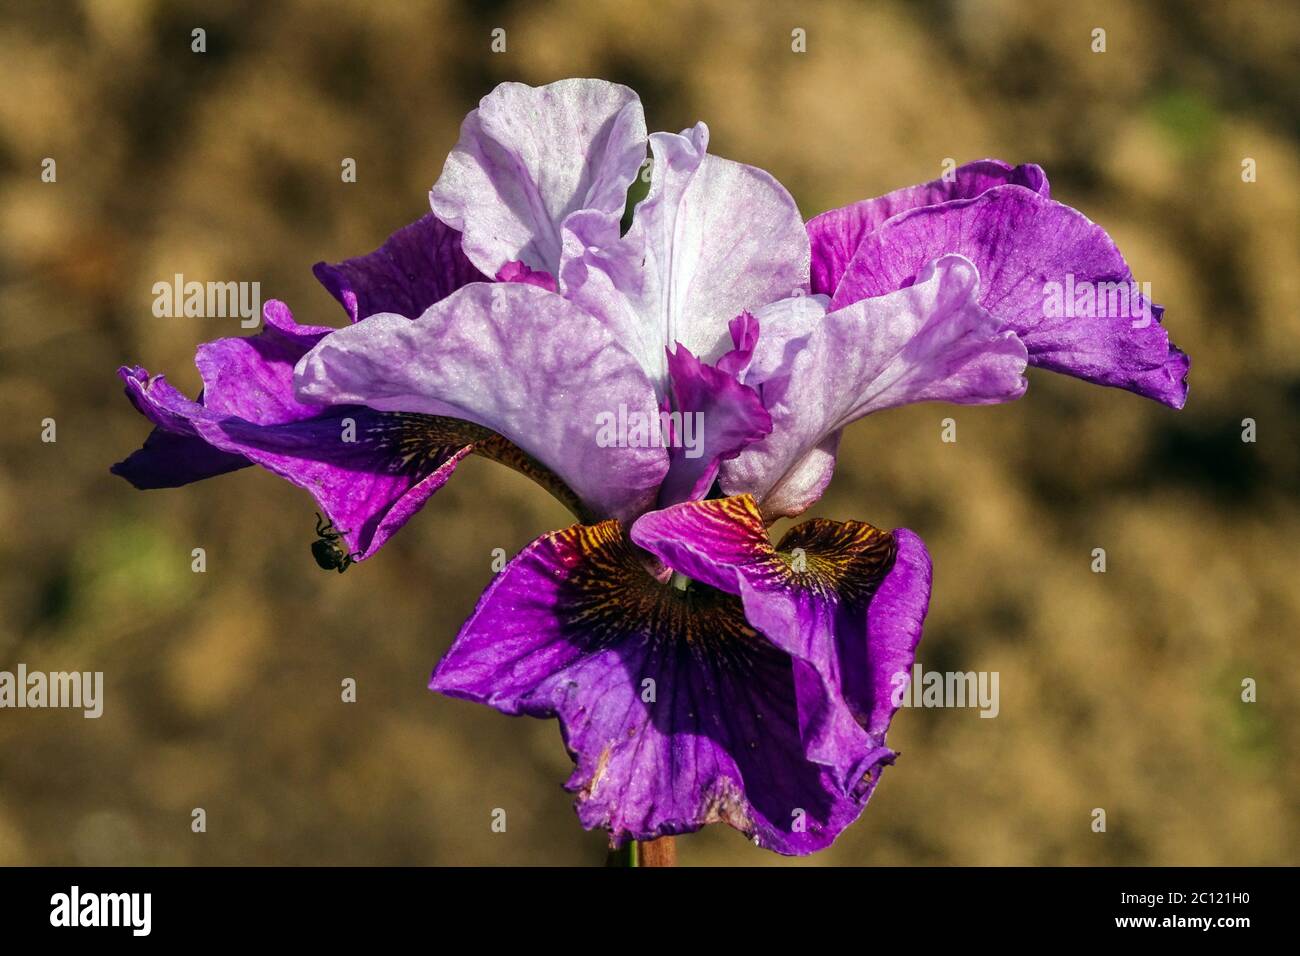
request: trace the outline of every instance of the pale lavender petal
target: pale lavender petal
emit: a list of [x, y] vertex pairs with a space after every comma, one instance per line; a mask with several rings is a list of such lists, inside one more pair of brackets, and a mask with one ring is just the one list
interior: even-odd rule
[[828, 845], [857, 815], [892, 751], [872, 745], [855, 724], [849, 732], [857, 774], [849, 794], [837, 783], [835, 770], [807, 758], [805, 713], [826, 709], [824, 686], [811, 667], [780, 651], [746, 624], [738, 599], [709, 589], [690, 595], [652, 578], [614, 521], [591, 527], [578, 526], [539, 538], [500, 573], [432, 676], [431, 689], [488, 705], [508, 714], [558, 718], [576, 769], [565, 787], [577, 794], [577, 810], [583, 826], [607, 828], [616, 842], [690, 832], [712, 822], [726, 822], [765, 847], [787, 854], [805, 854]]
[[1014, 331], [1025, 343], [1031, 364], [1105, 385], [1123, 388], [1179, 409], [1185, 401], [1188, 357], [1172, 345], [1160, 322], [1163, 312], [1137, 283], [1116, 246], [1106, 232], [1077, 211], [1019, 185], [1003, 185], [988, 190], [977, 197], [914, 209], [886, 221], [861, 241], [836, 290], [831, 306], [836, 309], [867, 297], [884, 295], [912, 284], [922, 269], [939, 255], [957, 253], [973, 261], [981, 277], [980, 303], [997, 318], [1001, 328]]
[[463, 122], [460, 138], [429, 196], [434, 214], [464, 235], [464, 253], [485, 275], [494, 276], [509, 262], [520, 260], [531, 268], [557, 274], [561, 252], [561, 228], [567, 216], [578, 210], [593, 210], [616, 234], [628, 189], [645, 158], [646, 130], [640, 101], [631, 89], [599, 79], [568, 79], [538, 87], [505, 82], [488, 94]]
[[393, 313], [413, 318], [423, 313], [426, 308], [467, 283], [488, 280], [465, 256], [461, 248], [461, 234], [442, 223], [431, 213], [392, 234], [380, 248], [369, 254], [334, 264], [319, 262], [312, 268], [316, 277], [343, 306], [353, 322], [376, 313]]
[[886, 296], [862, 300], [821, 317], [818, 297], [806, 297], [778, 323], [765, 322], [744, 383], [758, 387], [773, 421], [772, 433], [721, 466], [720, 481], [727, 494], [754, 494], [769, 517], [798, 514], [815, 501], [828, 479], [839, 429], [871, 412], [915, 402], [930, 401], [982, 404], [1013, 400], [1024, 392], [1025, 347], [1013, 333], [999, 330], [997, 321], [977, 303], [980, 277], [970, 262], [958, 256], [945, 256], [924, 269], [913, 285]]
[[655, 165], [649, 194], [636, 208], [629, 232], [617, 242], [602, 241], [603, 221], [586, 214], [574, 215], [567, 225], [560, 281], [563, 294], [605, 320], [620, 342], [641, 361], [663, 397], [667, 388], [666, 350], [680, 343], [705, 362], [714, 363], [729, 347], [728, 324], [736, 315], [808, 289], [808, 240], [796, 203], [777, 181], [763, 170], [707, 155], [708, 129], [703, 123], [683, 134], [656, 133], [649, 137]]
[[623, 447], [607, 441], [603, 422], [624, 412], [658, 423], [658, 410], [651, 384], [633, 358], [619, 347], [600, 323], [561, 297], [521, 282], [468, 285], [412, 321], [396, 316], [376, 316], [329, 336], [301, 361], [296, 372], [299, 399], [326, 404], [364, 404], [382, 411], [417, 412], [472, 421], [494, 431], [555, 472], [598, 516], [632, 517], [650, 505], [669, 465], [663, 446]]
[[811, 245], [811, 286], [813, 292], [833, 296], [845, 270], [864, 237], [879, 228], [887, 219], [911, 209], [959, 199], [973, 198], [993, 187], [1010, 183], [1020, 185], [1046, 197], [1050, 194], [1046, 174], [1036, 164], [1014, 166], [995, 159], [984, 159], [955, 168], [950, 177], [900, 189], [879, 197], [864, 200], [819, 215], [806, 223]]

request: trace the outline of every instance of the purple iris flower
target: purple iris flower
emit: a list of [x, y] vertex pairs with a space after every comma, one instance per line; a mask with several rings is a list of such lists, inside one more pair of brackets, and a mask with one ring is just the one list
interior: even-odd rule
[[[1029, 363], [1182, 405], [1187, 358], [1170, 346], [1147, 295], [1134, 291], [1124, 316], [1077, 308], [1073, 290], [1133, 283], [1131, 274], [1103, 230], [1049, 197], [1042, 170], [983, 160], [940, 180], [803, 221], [790, 194], [766, 172], [708, 154], [708, 128], [649, 135], [633, 91], [598, 80], [568, 80], [538, 88], [504, 83], [471, 113], [431, 195], [430, 237], [318, 272], [355, 320], [341, 330], [295, 327], [282, 306], [269, 307], [263, 336], [226, 342], [213, 362], [199, 352], [206, 390], [200, 404], [186, 401], [158, 379], [128, 373], [128, 392], [157, 426], [149, 444], [120, 467], [140, 485], [175, 484], [256, 462], [312, 490], [332, 518], [392, 533], [473, 449], [490, 453], [532, 475], [569, 504], [581, 523], [537, 538], [501, 571], [433, 674], [431, 688], [512, 714], [557, 718], [576, 767], [568, 783], [584, 827], [608, 829], [615, 844], [692, 831], [721, 820], [778, 853], [804, 854], [826, 846], [858, 816], [894, 753], [885, 745], [896, 675], [909, 673], [930, 597], [930, 558], [916, 534], [856, 522], [804, 521], [773, 545], [767, 530], [774, 518], [802, 513], [830, 482], [841, 429], [867, 414], [918, 401], [990, 404], [1021, 396]], [[649, 191], [621, 233], [625, 197], [649, 150], [653, 164]], [[339, 419], [364, 415], [372, 442], [350, 452], [340, 449]], [[383, 542], [377, 533], [351, 544], [368, 555]], [[1070, 299], [1052, 298], [1055, 283], [1069, 283]]]

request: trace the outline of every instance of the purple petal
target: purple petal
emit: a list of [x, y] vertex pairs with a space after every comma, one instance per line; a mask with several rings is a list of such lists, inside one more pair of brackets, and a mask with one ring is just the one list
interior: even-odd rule
[[[882, 739], [897, 708], [891, 703], [899, 674], [910, 675], [929, 602], [932, 580], [932, 562], [922, 540], [911, 530], [900, 528], [892, 531], [897, 547], [894, 565], [880, 583], [868, 609], [866, 641], [841, 640], [838, 646], [845, 696], [872, 739]], [[778, 547], [785, 551], [794, 544], [787, 536]]]
[[239, 449], [251, 460], [311, 493], [359, 561], [372, 556], [450, 477], [461, 460], [474, 450], [470, 435], [442, 427], [444, 422], [427, 417], [379, 413], [360, 406], [332, 407], [311, 418], [279, 424], [254, 424], [230, 417], [204, 430], [227, 447]]
[[1018, 398], [1024, 392], [1025, 347], [1012, 332], [999, 331], [997, 321], [976, 303], [980, 278], [968, 260], [947, 255], [923, 269], [915, 284], [886, 296], [862, 300], [822, 316], [820, 296], [801, 297], [759, 312], [763, 330], [743, 381], [759, 388], [774, 425], [771, 434], [721, 465], [721, 485], [728, 494], [754, 494], [768, 517], [799, 514], [817, 499], [829, 478], [840, 429], [865, 414], [922, 400], [984, 405]]
[[178, 487], [247, 467], [251, 464], [245, 456], [228, 453], [214, 447], [197, 435], [167, 430], [156, 426], [145, 439], [144, 445], [122, 461], [110, 466], [110, 472], [125, 479], [138, 489], [147, 490]]
[[[886, 221], [861, 241], [836, 290], [831, 307], [838, 308], [868, 297], [884, 295], [912, 284], [926, 264], [942, 254], [959, 253], [975, 263], [981, 277], [981, 304], [1025, 343], [1031, 364], [1096, 383], [1129, 390], [1179, 409], [1185, 402], [1188, 357], [1172, 346], [1160, 322], [1163, 310], [1137, 288], [1130, 270], [1110, 237], [1080, 213], [1020, 185], [1004, 185], [988, 190], [977, 197], [914, 209]], [[1094, 302], [1074, 315], [1064, 314], [1061, 292], [1068, 287], [1091, 290]]]
[[602, 420], [633, 414], [658, 424], [658, 411], [651, 386], [635, 360], [616, 345], [598, 321], [559, 296], [519, 282], [468, 285], [412, 321], [396, 316], [376, 316], [325, 338], [297, 367], [299, 399], [331, 404], [364, 404], [379, 410], [413, 412], [464, 419], [491, 429], [549, 468], [599, 516], [631, 517], [648, 507], [668, 467], [662, 446], [624, 447], [606, 442]]
[[531, 268], [557, 273], [561, 252], [561, 227], [567, 216], [577, 210], [594, 210], [616, 234], [629, 188], [645, 158], [646, 132], [641, 103], [630, 88], [600, 80], [571, 78], [540, 87], [504, 82], [486, 96], [462, 124], [460, 137], [429, 197], [436, 216], [464, 234], [464, 253], [486, 275], [495, 276], [504, 265], [520, 259]]
[[321, 409], [319, 404], [300, 402], [294, 394], [293, 369], [310, 349], [337, 332], [319, 327], [298, 326], [283, 303], [271, 302], [266, 309], [266, 329], [259, 337], [222, 339], [202, 346], [196, 360], [203, 378], [205, 406], [222, 420], [203, 428], [205, 438], [241, 454], [311, 493], [360, 559], [371, 556], [442, 486], [481, 434], [418, 416], [383, 415], [356, 405]]
[[747, 619], [777, 646], [811, 665], [846, 698], [859, 724], [869, 733], [872, 746], [881, 747], [895, 707], [892, 697], [894, 675], [910, 672], [930, 596], [930, 560], [920, 539], [905, 528], [886, 533], [862, 522], [808, 521], [794, 528], [773, 548], [761, 514], [750, 496], [686, 503], [642, 516], [632, 528], [632, 539], [681, 574], [742, 598]]
[[121, 366], [118, 371], [119, 378], [123, 381], [127, 398], [138, 411], [160, 429], [181, 435], [194, 435], [195, 431], [191, 423], [192, 418], [203, 413], [202, 405], [186, 397], [168, 382], [165, 375], [151, 375], [141, 366]]
[[325, 327], [297, 325], [287, 305], [277, 300], [270, 300], [264, 308], [264, 330], [256, 336], [224, 338], [199, 345], [195, 360], [204, 384], [203, 403], [209, 418], [236, 416], [255, 424], [277, 424], [313, 417], [321, 412], [319, 405], [299, 402], [293, 392], [292, 371], [298, 360], [320, 341], [336, 330]]
[[199, 437], [180, 434], [156, 428], [147, 436], [142, 447], [123, 460], [110, 467], [110, 472], [126, 480], [139, 490], [150, 490], [178, 487], [250, 466], [251, 462], [242, 455], [229, 454], [214, 447]]
[[110, 471], [142, 490], [177, 487], [246, 467], [251, 463], [242, 455], [229, 453], [213, 447], [197, 433], [191, 419], [206, 415], [202, 406], [186, 397], [168, 383], [163, 375], [152, 376], [140, 366], [123, 366], [118, 373], [125, 386], [125, 393], [136, 409], [156, 426], [140, 449], [111, 467]]
[[620, 241], [602, 241], [603, 222], [585, 214], [574, 215], [566, 226], [564, 260], [559, 277], [565, 295], [605, 321], [620, 343], [641, 361], [662, 397], [668, 388], [665, 352], [680, 343], [705, 362], [713, 362], [729, 348], [728, 323], [734, 316], [808, 289], [808, 239], [795, 202], [777, 181], [760, 169], [707, 155], [708, 129], [703, 123], [683, 134], [654, 133], [649, 139], [654, 156], [654, 173], [649, 195], [636, 207], [631, 228]]
[[760, 330], [758, 318], [746, 310], [731, 320], [728, 326], [733, 345], [732, 349], [721, 356], [715, 364], [717, 368], [737, 377], [742, 377], [748, 368], [758, 341]]
[[441, 223], [431, 212], [415, 222], [396, 231], [375, 252], [334, 264], [319, 262], [312, 268], [316, 277], [344, 307], [353, 322], [376, 313], [393, 313], [413, 318], [423, 313], [426, 308], [467, 283], [488, 280], [466, 257], [461, 248], [461, 233]]
[[811, 245], [811, 286], [814, 293], [834, 295], [846, 268], [864, 237], [879, 228], [887, 219], [911, 209], [959, 199], [973, 198], [996, 186], [1010, 183], [1023, 186], [1046, 197], [1050, 194], [1046, 174], [1036, 165], [1012, 166], [996, 159], [984, 159], [955, 168], [950, 181], [943, 178], [897, 190], [880, 197], [865, 200], [821, 214], [806, 223]]
[[614, 521], [591, 527], [578, 526], [539, 538], [500, 573], [434, 673], [430, 685], [435, 691], [487, 704], [507, 714], [557, 718], [576, 768], [566, 787], [577, 794], [577, 811], [585, 828], [607, 827], [616, 842], [693, 831], [712, 822], [725, 822], [779, 853], [804, 854], [825, 846], [856, 816], [891, 752], [868, 744], [864, 733], [853, 724], [854, 762], [860, 771], [851, 794], [843, 793], [833, 770], [808, 759], [805, 751], [806, 713], [831, 706], [813, 669], [777, 649], [747, 625], [737, 599], [706, 588], [686, 593], [653, 578]]
[[158, 427], [142, 448], [112, 470], [141, 488], [171, 487], [255, 463], [309, 491], [360, 560], [371, 555], [440, 487], [485, 433], [473, 425], [433, 421], [423, 416], [382, 415], [362, 407], [323, 408], [296, 400], [293, 390], [293, 367], [310, 348], [330, 334], [330, 329], [297, 325], [285, 304], [273, 300], [265, 305], [265, 329], [255, 337], [221, 339], [201, 346], [196, 361], [205, 384], [202, 403], [187, 399], [158, 376], [150, 378], [142, 369], [123, 369], [128, 396]]
[[[772, 428], [772, 420], [756, 390], [739, 382], [734, 374], [701, 362], [683, 345], [668, 355], [674, 412], [679, 414], [685, 435], [674, 436], [669, 449], [670, 467], [659, 493], [659, 506], [704, 497], [712, 486], [722, 461], [736, 457], [744, 448], [768, 434]], [[730, 366], [744, 361], [745, 349], [737, 349], [728, 354]]]
[[505, 282], [518, 282], [532, 285], [550, 292], [558, 292], [556, 280], [549, 272], [531, 269], [521, 261], [514, 261], [506, 264], [496, 275], [495, 280]]

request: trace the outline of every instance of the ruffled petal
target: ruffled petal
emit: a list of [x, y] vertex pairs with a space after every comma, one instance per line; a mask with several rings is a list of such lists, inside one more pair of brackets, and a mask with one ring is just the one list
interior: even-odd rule
[[198, 425], [203, 436], [216, 445], [239, 453], [312, 494], [358, 561], [370, 557], [445, 483], [460, 462], [487, 433], [481, 429], [422, 416], [385, 415], [357, 405], [325, 408], [296, 399], [293, 384], [293, 368], [310, 349], [333, 334], [333, 329], [297, 325], [284, 303], [272, 302], [266, 307], [266, 330], [259, 336], [223, 339], [201, 346], [196, 359], [204, 384], [204, 405], [212, 421]]
[[673, 426], [680, 424], [681, 431], [669, 437], [670, 468], [659, 493], [659, 506], [702, 497], [711, 489], [722, 460], [734, 458], [739, 452], [771, 431], [772, 420], [756, 390], [741, 383], [735, 373], [723, 369], [747, 361], [746, 349], [737, 347], [715, 366], [704, 364], [682, 345], [668, 357], [671, 379]]
[[1179, 409], [1186, 402], [1188, 357], [1172, 345], [1160, 322], [1163, 312], [1138, 286], [1117, 247], [1104, 230], [1075, 210], [1021, 185], [1002, 185], [974, 197], [914, 209], [889, 219], [861, 240], [835, 291], [831, 308], [839, 308], [868, 297], [885, 295], [910, 285], [931, 260], [955, 252], [973, 261], [981, 277], [980, 303], [996, 317], [1002, 328], [1014, 331], [1025, 343], [1031, 364], [1100, 384], [1126, 389]]
[[728, 326], [733, 345], [732, 349], [720, 357], [714, 365], [719, 369], [738, 378], [742, 378], [748, 368], [758, 341], [761, 326], [756, 316], [746, 310], [731, 320]]
[[140, 366], [124, 366], [118, 370], [128, 397], [137, 410], [155, 425], [142, 447], [122, 461], [113, 465], [109, 470], [141, 490], [177, 487], [249, 466], [251, 462], [243, 455], [229, 453], [213, 446], [199, 435], [192, 422], [193, 417], [205, 415], [202, 406], [186, 397], [169, 384], [163, 375], [152, 376]]
[[548, 272], [531, 269], [521, 261], [513, 261], [506, 264], [495, 276], [497, 281], [526, 283], [551, 292], [558, 292], [558, 287], [555, 278]]
[[622, 344], [640, 360], [663, 397], [668, 389], [665, 350], [681, 344], [709, 364], [729, 348], [728, 323], [737, 314], [807, 290], [809, 253], [807, 236], [795, 201], [775, 179], [760, 169], [707, 155], [708, 128], [702, 123], [682, 134], [655, 133], [650, 138], [655, 167], [649, 194], [636, 208], [628, 234], [618, 241], [603, 241], [603, 222], [586, 214], [574, 215], [566, 226], [564, 259], [559, 277], [563, 294], [603, 319]]
[[973, 198], [996, 186], [1010, 183], [1022, 186], [1045, 197], [1049, 196], [1049, 184], [1044, 172], [1037, 164], [1014, 166], [995, 159], [984, 159], [955, 168], [951, 177], [900, 189], [879, 197], [865, 200], [821, 214], [806, 223], [811, 245], [811, 286], [814, 293], [834, 295], [846, 268], [864, 237], [879, 228], [887, 219], [911, 209], [959, 199]]
[[396, 231], [374, 252], [335, 264], [319, 262], [312, 268], [315, 276], [344, 307], [353, 322], [377, 313], [393, 313], [413, 318], [423, 313], [426, 308], [467, 283], [488, 280], [466, 257], [461, 248], [461, 233], [443, 224], [431, 212], [415, 222]]
[[874, 746], [881, 746], [896, 706], [892, 699], [896, 674], [910, 674], [930, 595], [930, 560], [920, 539], [905, 528], [886, 533], [862, 522], [807, 521], [790, 530], [774, 548], [761, 513], [750, 495], [685, 503], [645, 515], [632, 527], [632, 540], [681, 574], [742, 598], [747, 619], [786, 652], [809, 662], [841, 693]]
[[1025, 347], [1013, 333], [999, 330], [997, 321], [976, 302], [981, 278], [969, 261], [957, 256], [945, 256], [925, 267], [911, 286], [822, 315], [821, 296], [802, 297], [769, 310], [774, 320], [761, 319], [762, 330], [744, 382], [759, 389], [773, 422], [772, 433], [720, 467], [721, 486], [729, 494], [754, 494], [769, 517], [802, 513], [819, 495], [830, 477], [839, 430], [856, 419], [879, 410], [921, 401], [985, 404], [1012, 400], [1024, 393]]
[[202, 404], [209, 419], [236, 416], [254, 424], [276, 424], [308, 418], [321, 413], [319, 404], [299, 402], [293, 392], [292, 370], [299, 359], [317, 344], [336, 330], [327, 327], [299, 325], [285, 303], [272, 299], [263, 307], [264, 329], [256, 336], [224, 338], [201, 344], [197, 349], [195, 362], [203, 382]]
[[434, 213], [449, 226], [464, 233], [464, 253], [485, 275], [494, 276], [508, 263], [519, 260], [531, 268], [556, 274], [561, 256], [561, 227], [567, 216], [579, 209], [593, 210], [616, 236], [628, 189], [645, 158], [646, 131], [641, 102], [630, 88], [601, 80], [569, 79], [538, 87], [506, 82], [493, 89], [463, 121], [460, 137], [429, 197]]
[[380, 413], [361, 406], [336, 406], [307, 419], [277, 424], [253, 424], [239, 418], [227, 418], [203, 428], [203, 432], [226, 447], [238, 449], [249, 459], [311, 493], [342, 536], [355, 560], [370, 558], [448, 480], [461, 460], [475, 450], [474, 439], [484, 431], [464, 423], [427, 416]]
[[150, 377], [140, 369], [123, 369], [128, 396], [158, 427], [142, 448], [112, 470], [141, 488], [171, 487], [255, 463], [309, 491], [342, 536], [348, 552], [360, 561], [370, 556], [445, 482], [461, 459], [473, 449], [501, 441], [479, 426], [418, 416], [385, 415], [360, 406], [324, 408], [296, 400], [293, 390], [293, 366], [311, 347], [331, 333], [327, 328], [296, 325], [285, 304], [272, 300], [264, 309], [265, 329], [256, 336], [218, 340], [200, 347], [196, 361], [205, 385], [201, 403], [185, 398], [160, 376]]
[[823, 684], [810, 667], [776, 648], [746, 623], [738, 599], [711, 589], [679, 590], [653, 577], [615, 522], [576, 527], [539, 538], [500, 573], [432, 676], [432, 690], [487, 704], [507, 714], [557, 718], [576, 768], [566, 787], [577, 794], [576, 808], [585, 828], [606, 827], [616, 842], [693, 831], [712, 822], [727, 822], [760, 845], [787, 854], [805, 854], [827, 845], [858, 815], [891, 751], [868, 744], [865, 734], [853, 724], [854, 765], [859, 771], [849, 794], [837, 783], [835, 771], [807, 758], [807, 714], [827, 707]]
[[190, 435], [196, 434], [190, 420], [203, 413], [203, 405], [187, 397], [168, 382], [165, 375], [152, 375], [141, 366], [121, 366], [117, 372], [124, 385], [124, 391], [128, 399], [139, 412], [156, 426], [171, 433]]
[[633, 358], [617, 346], [599, 322], [561, 297], [520, 282], [468, 285], [412, 321], [396, 316], [376, 316], [327, 337], [297, 365], [298, 399], [325, 404], [363, 404], [381, 411], [415, 412], [468, 420], [496, 432], [553, 471], [598, 516], [632, 517], [649, 507], [668, 468], [667, 456], [659, 441], [645, 447], [622, 447], [602, 441], [602, 422], [623, 412], [659, 422], [653, 389]]

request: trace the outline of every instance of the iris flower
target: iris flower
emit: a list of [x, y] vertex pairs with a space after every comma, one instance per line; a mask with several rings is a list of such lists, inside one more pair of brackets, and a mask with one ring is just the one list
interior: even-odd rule
[[[1071, 289], [1133, 280], [1113, 242], [1078, 212], [1050, 199], [1042, 169], [987, 160], [960, 167], [952, 176], [823, 214], [805, 224], [791, 195], [765, 171], [709, 154], [707, 126], [648, 136], [640, 103], [631, 89], [598, 80], [568, 80], [538, 88], [503, 83], [470, 114], [430, 196], [433, 213], [366, 257], [316, 271], [354, 319], [343, 330], [296, 326], [281, 303], [269, 304], [261, 336], [213, 343], [198, 353], [206, 391], [195, 403], [138, 369], [123, 370], [130, 396], [157, 427], [144, 448], [117, 469], [142, 487], [178, 484], [255, 462], [309, 489], [363, 561], [475, 450], [524, 470], [570, 506], [578, 523], [536, 539], [499, 572], [433, 674], [430, 688], [514, 714], [557, 719], [576, 768], [567, 783], [583, 826], [608, 830], [614, 846], [726, 822], [769, 850], [800, 855], [825, 847], [859, 815], [894, 753], [886, 744], [896, 674], [909, 674], [930, 597], [931, 559], [915, 533], [852, 521], [804, 520], [773, 544], [768, 526], [806, 511], [829, 484], [842, 428], [871, 413], [923, 400], [985, 405], [1019, 398], [1031, 364], [1182, 406], [1187, 358], [1167, 342], [1159, 308], [1137, 294], [1122, 317], [1104, 309], [1063, 317], [1044, 307], [1047, 284], [1070, 277]], [[651, 183], [623, 232], [625, 201], [649, 151]]]

